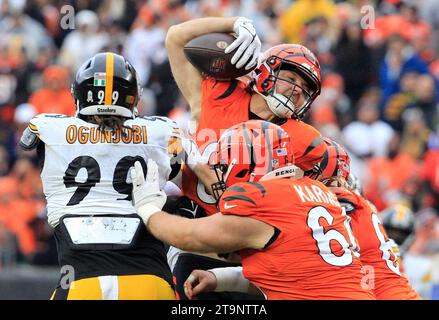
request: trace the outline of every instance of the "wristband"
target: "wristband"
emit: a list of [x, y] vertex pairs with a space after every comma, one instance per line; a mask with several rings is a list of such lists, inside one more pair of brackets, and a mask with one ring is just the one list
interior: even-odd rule
[[151, 204], [147, 204], [147, 205], [142, 206], [137, 209], [138, 214], [142, 219], [145, 225], [146, 227], [147, 225], [149, 220], [152, 215], [158, 212], [161, 212], [162, 210], [156, 206]]
[[238, 292], [247, 293], [250, 285], [250, 282], [243, 275], [242, 271], [242, 267], [227, 267], [221, 268], [210, 269], [206, 271], [212, 272], [215, 276], [217, 280], [217, 285], [214, 291], [217, 292], [229, 291], [230, 292]]

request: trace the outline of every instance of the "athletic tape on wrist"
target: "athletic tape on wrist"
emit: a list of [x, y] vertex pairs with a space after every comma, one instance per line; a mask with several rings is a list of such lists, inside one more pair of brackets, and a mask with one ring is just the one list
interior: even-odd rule
[[138, 214], [142, 219], [146, 227], [147, 225], [149, 220], [152, 215], [163, 210], [154, 205], [148, 204], [138, 208]]
[[225, 268], [221, 268], [209, 269], [208, 271], [213, 273], [216, 277], [217, 281], [217, 286], [214, 291], [217, 292], [229, 291], [234, 292], [240, 292], [247, 293], [249, 288], [250, 282], [243, 275], [242, 271], [242, 267], [227, 267]]

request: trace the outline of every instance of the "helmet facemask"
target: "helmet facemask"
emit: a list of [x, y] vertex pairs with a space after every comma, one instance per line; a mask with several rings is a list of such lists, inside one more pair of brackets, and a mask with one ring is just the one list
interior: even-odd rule
[[359, 179], [354, 174], [350, 173], [348, 178], [347, 181], [347, 188], [355, 192], [360, 195], [364, 194], [363, 193], [363, 191], [361, 183]]
[[230, 165], [230, 166], [225, 163], [222, 160], [219, 164], [214, 164], [212, 167], [216, 175], [218, 182], [213, 183], [211, 187], [212, 187], [212, 189], [213, 195], [217, 202], [218, 203], [221, 196], [227, 188], [227, 186], [226, 182], [228, 177], [236, 162], [236, 159], [233, 159]]
[[349, 185], [344, 173], [341, 169], [338, 169], [342, 166], [346, 166], [343, 162], [338, 159], [334, 161], [338, 162], [337, 163], [335, 170], [331, 176], [327, 176], [325, 177], [323, 173], [318, 177], [319, 181], [323, 183], [324, 185], [332, 187], [343, 187], [348, 188]]
[[[289, 118], [300, 119], [304, 116], [319, 93], [318, 88], [312, 88], [315, 86], [312, 82], [308, 80], [306, 73], [302, 72], [299, 67], [283, 59], [274, 56], [268, 58], [263, 65], [263, 69], [265, 69], [265, 73], [269, 72], [269, 75], [261, 75], [266, 79], [261, 83], [259, 89], [259, 84], [255, 84], [254, 88], [257, 93], [264, 98], [271, 111], [279, 118]], [[307, 89], [294, 82], [290, 79], [279, 77], [281, 70], [287, 70], [295, 73], [306, 81], [310, 89]], [[280, 83], [286, 83], [291, 89], [291, 93], [287, 95], [287, 96], [276, 91]], [[298, 105], [295, 97], [298, 93], [303, 95], [303, 102]], [[300, 89], [300, 93], [295, 92]]]
[[[255, 145], [250, 143], [246, 144], [241, 141], [239, 142], [232, 142], [233, 136], [236, 137], [236, 131], [228, 130], [222, 137], [219, 142], [216, 157], [218, 162], [212, 166], [219, 182], [212, 184], [212, 189], [215, 199], [219, 200], [222, 194], [228, 186], [240, 182], [252, 182], [255, 177], [255, 170], [260, 172], [262, 170], [265, 172], [264, 168], [257, 167], [255, 151]], [[272, 165], [270, 163], [266, 169], [268, 171], [272, 169]], [[260, 147], [256, 149], [260, 152]]]
[[317, 180], [322, 173], [322, 169], [321, 168], [320, 163], [317, 163], [317, 164], [313, 166], [314, 167], [309, 170], [304, 172], [304, 176], [306, 176], [311, 179], [313, 180]]
[[328, 138], [324, 138], [327, 148], [322, 160], [319, 165], [321, 172], [317, 179], [327, 186], [333, 186], [350, 187], [348, 182], [350, 174], [350, 158], [347, 152], [343, 148], [343, 147], [333, 140]]

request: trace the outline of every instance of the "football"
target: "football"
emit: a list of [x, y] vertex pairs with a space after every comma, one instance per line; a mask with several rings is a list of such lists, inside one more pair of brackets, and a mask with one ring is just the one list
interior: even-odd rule
[[235, 40], [235, 37], [226, 33], [210, 33], [195, 38], [187, 43], [184, 48], [184, 52], [187, 58], [193, 66], [197, 68], [200, 72], [219, 80], [228, 80], [237, 78], [245, 75], [252, 71], [254, 68], [247, 70], [243, 67], [238, 69], [231, 63], [231, 59], [237, 50], [238, 48], [227, 54], [223, 51]]

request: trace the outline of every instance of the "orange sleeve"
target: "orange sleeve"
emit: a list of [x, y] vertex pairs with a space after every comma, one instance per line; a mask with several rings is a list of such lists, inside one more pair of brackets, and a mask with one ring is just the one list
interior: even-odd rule
[[227, 189], [220, 199], [219, 207], [222, 214], [227, 214], [245, 216], [250, 216], [254, 214], [260, 206], [258, 205], [260, 196], [255, 192], [249, 183], [237, 183]]
[[242, 92], [235, 89], [244, 85], [239, 80], [223, 81], [219, 81], [213, 78], [209, 77], [202, 80], [202, 105], [207, 107], [220, 106], [224, 103], [238, 99], [236, 92]]
[[337, 198], [340, 203], [345, 209], [347, 214], [353, 213], [356, 208], [357, 210], [358, 206], [358, 197], [352, 192], [344, 188], [336, 187], [331, 187], [330, 190], [334, 193], [336, 194]]
[[[227, 189], [221, 198], [219, 206], [221, 213], [225, 215], [235, 215], [252, 218], [262, 221], [279, 229], [280, 231], [284, 229], [282, 218], [279, 218], [279, 214], [273, 214], [273, 205], [279, 197], [278, 190], [270, 192], [271, 191], [265, 189], [265, 185], [257, 182], [246, 182], [244, 183], [238, 183]], [[279, 195], [282, 199], [283, 192]], [[282, 212], [281, 216], [286, 216]]]

